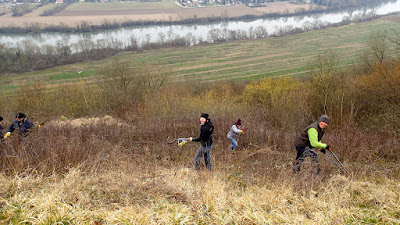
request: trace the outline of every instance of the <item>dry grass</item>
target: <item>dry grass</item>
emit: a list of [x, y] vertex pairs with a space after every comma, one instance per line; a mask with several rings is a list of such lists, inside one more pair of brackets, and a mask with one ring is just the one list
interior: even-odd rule
[[[199, 173], [192, 168], [193, 158], [198, 144], [188, 143], [182, 148], [166, 143], [171, 133], [176, 132], [178, 136], [196, 132], [195, 121], [172, 121], [158, 122], [156, 117], [150, 115], [148, 119], [129, 121], [111, 117], [49, 121], [43, 128], [19, 143], [9, 139], [1, 146], [8, 155], [9, 162], [1, 162], [6, 166], [14, 165], [14, 171], [3, 167], [0, 177], [0, 224], [26, 223], [31, 224], [246, 224], [352, 224], [369, 223], [392, 224], [400, 223], [400, 208], [398, 203], [400, 194], [399, 176], [400, 168], [398, 163], [391, 164], [389, 158], [395, 159], [396, 155], [384, 155], [390, 150], [391, 138], [382, 136], [378, 133], [368, 133], [347, 128], [330, 132], [325, 140], [334, 146], [338, 156], [350, 172], [350, 176], [342, 176], [333, 164], [324, 156], [319, 157], [324, 172], [315, 177], [310, 164], [306, 162], [300, 175], [292, 174], [292, 164], [295, 154], [291, 146], [293, 134], [272, 129], [259, 132], [265, 124], [256, 117], [246, 120], [249, 129], [246, 135], [240, 138], [241, 149], [233, 154], [225, 148], [229, 145], [224, 138], [229, 122], [221, 118], [213, 117], [217, 129], [215, 136], [216, 144], [212, 151], [213, 171], [208, 173], [204, 168]], [[367, 137], [371, 140], [367, 143], [359, 143]], [[379, 149], [366, 149], [379, 145]], [[348, 144], [341, 144], [346, 137]], [[259, 138], [264, 139], [263, 143], [257, 142]], [[2, 153], [2, 160], [8, 158]]]
[[[98, 172], [85, 172], [78, 168], [72, 168], [61, 175], [48, 176], [25, 174], [10, 177], [0, 176], [1, 203], [0, 220], [2, 224], [13, 224], [21, 222], [31, 224], [214, 224], [307, 224], [311, 223], [322, 224], [368, 223], [395, 224], [399, 223], [399, 197], [400, 189], [398, 181], [387, 177], [371, 179], [371, 177], [353, 178], [333, 174], [322, 179], [313, 180], [308, 177], [292, 177], [288, 171], [281, 171], [271, 179], [267, 173], [263, 175], [248, 173], [249, 168], [235, 167], [236, 160], [227, 164], [228, 154], [214, 158], [222, 163], [212, 173], [195, 171], [180, 164], [170, 166], [157, 164], [146, 160], [139, 163], [134, 161], [132, 157], [123, 156], [111, 159], [116, 166], [105, 169], [99, 168]], [[139, 157], [145, 158], [147, 152], [143, 152]], [[269, 166], [264, 170], [271, 170]]]
[[[108, 85], [113, 89], [90, 88], [81, 85], [64, 87], [50, 91], [39, 87], [26, 88], [12, 96], [0, 98], [1, 109], [10, 112], [25, 109], [34, 121], [49, 114], [53, 119], [21, 141], [14, 135], [0, 143], [0, 224], [282, 224], [400, 224], [400, 201], [399, 131], [400, 121], [397, 108], [398, 89], [384, 88], [385, 92], [375, 92], [388, 85], [398, 85], [399, 62], [376, 64], [374, 71], [354, 77], [353, 70], [344, 79], [336, 74], [315, 75], [308, 80], [301, 82], [290, 78], [265, 80], [248, 84], [222, 83], [212, 86], [196, 83], [173, 85], [147, 92], [140, 101], [130, 93], [130, 86], [119, 86], [118, 79]], [[307, 159], [300, 174], [293, 174], [292, 167], [295, 156], [293, 145], [296, 132], [321, 113], [324, 106], [333, 120], [323, 140], [331, 146], [350, 174], [343, 177], [329, 158], [320, 153], [321, 174], [316, 176], [312, 163]], [[198, 118], [201, 112], [209, 113], [216, 129], [213, 136], [215, 142], [212, 152], [213, 172], [207, 172], [204, 167], [198, 172], [193, 169], [193, 160], [198, 144], [188, 143], [182, 148], [167, 142], [175, 138], [197, 136], [199, 131]], [[232, 124], [240, 116], [248, 131], [240, 137], [240, 146], [234, 154], [228, 150], [227, 132]], [[329, 82], [329, 89], [322, 95], [320, 90]], [[354, 118], [352, 107], [361, 109]], [[325, 105], [321, 107], [319, 99], [325, 98]], [[363, 92], [355, 92], [358, 86], [362, 85]], [[118, 89], [126, 90], [120, 95], [115, 95]], [[76, 119], [55, 118], [62, 115]], [[5, 118], [9, 122], [10, 115], [2, 114]], [[121, 65], [114, 64], [115, 68], [123, 69]], [[99, 116], [85, 118], [85, 114]], [[86, 96], [88, 104], [82, 99]]]

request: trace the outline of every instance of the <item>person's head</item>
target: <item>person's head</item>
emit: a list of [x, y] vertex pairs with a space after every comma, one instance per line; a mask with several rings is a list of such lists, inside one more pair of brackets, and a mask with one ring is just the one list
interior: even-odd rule
[[323, 129], [327, 127], [328, 127], [328, 126], [330, 122], [330, 118], [328, 116], [324, 114], [325, 115], [321, 115], [318, 121], [318, 124], [321, 129]]
[[240, 117], [234, 124], [239, 127], [240, 125], [241, 127], [242, 123], [240, 119]]
[[209, 119], [209, 115], [205, 113], [202, 113], [200, 117], [200, 121], [201, 125], [202, 125], [208, 121]]
[[27, 116], [25, 114], [20, 112], [21, 113], [17, 113], [16, 118], [18, 122], [20, 122]]
[[4, 117], [0, 116], [0, 122], [4, 119], [2, 118]]

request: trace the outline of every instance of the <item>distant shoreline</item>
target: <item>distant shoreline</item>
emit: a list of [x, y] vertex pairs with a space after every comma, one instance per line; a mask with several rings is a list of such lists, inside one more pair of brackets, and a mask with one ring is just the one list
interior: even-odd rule
[[[274, 13], [268, 13], [266, 9], [261, 9], [261, 11], [266, 11], [267, 13], [262, 13], [249, 7], [243, 6], [214, 7], [175, 9], [143, 10], [141, 15], [137, 9], [135, 17], [139, 15], [141, 19], [129, 19], [128, 17], [123, 20], [117, 20], [117, 17], [126, 16], [128, 15], [101, 15], [95, 16], [101, 22], [95, 22], [91, 20], [93, 15], [100, 11], [109, 11], [105, 13], [115, 13], [115, 10], [93, 9], [89, 9], [86, 16], [78, 16], [86, 11], [84, 10], [75, 10], [74, 13], [68, 12], [61, 12], [60, 15], [45, 17], [21, 17], [15, 18], [0, 16], [0, 34], [13, 34], [57, 32], [68, 33], [78, 33], [91, 32], [129, 27], [164, 25], [174, 25], [197, 24], [214, 23], [228, 21], [235, 21], [252, 20], [268, 18], [287, 17], [309, 15], [339, 11], [345, 9], [329, 9], [316, 6], [310, 7], [310, 5], [299, 5], [295, 4], [278, 2], [279, 3], [268, 3], [282, 6], [288, 5], [303, 6], [299, 8], [291, 8], [292, 11], [284, 11], [276, 9]], [[200, 10], [210, 11], [214, 10], [214, 12], [208, 12], [208, 16], [193, 14], [190, 18], [188, 16], [174, 19], [170, 16], [167, 18], [168, 12], [174, 12], [178, 14], [179, 10], [197, 10], [197, 12], [201, 12]], [[165, 12], [164, 17], [159, 14], [151, 15], [149, 14], [156, 11]], [[21, 20], [26, 22], [16, 25], [9, 21], [17, 21]], [[40, 23], [34, 18], [45, 19], [47, 22]], [[242, 14], [252, 10], [259, 13], [249, 14]], [[221, 14], [217, 16], [210, 16], [220, 11]], [[70, 21], [75, 18], [76, 24]], [[358, 7], [345, 8], [347, 10]], [[303, 9], [307, 6], [311, 8]], [[125, 11], [130, 12], [130, 8]], [[383, 16], [377, 16], [378, 19]], [[65, 22], [57, 22], [60, 20]]]
[[145, 9], [141, 10], [123, 9], [110, 10], [98, 9], [76, 9], [64, 12], [61, 12], [54, 16], [44, 17], [39, 16], [31, 17], [26, 16], [20, 17], [0, 16], [0, 33], [28, 33], [51, 32], [66, 32], [70, 33], [79, 32], [88, 32], [134, 26], [168, 25], [199, 24], [227, 21], [252, 20], [266, 18], [286, 17], [299, 15], [306, 15], [325, 12], [334, 11], [321, 6], [304, 4], [294, 4], [283, 2], [268, 3], [267, 7], [260, 7], [256, 9], [242, 5], [238, 6], [205, 7], [193, 8], [163, 9]]

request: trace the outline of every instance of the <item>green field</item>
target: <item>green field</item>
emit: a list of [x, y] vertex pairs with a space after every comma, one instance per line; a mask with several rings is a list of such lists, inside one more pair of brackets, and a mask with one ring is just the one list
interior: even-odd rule
[[45, 5], [41, 7], [37, 8], [31, 12], [24, 15], [24, 17], [33, 17], [40, 16], [44, 11], [49, 10], [50, 10], [56, 7], [56, 4], [49, 4]]
[[181, 81], [188, 80], [205, 81], [255, 79], [277, 76], [302, 76], [308, 72], [310, 64], [318, 54], [331, 50], [339, 56], [340, 66], [358, 63], [360, 54], [367, 49], [367, 41], [372, 34], [385, 30], [391, 35], [400, 28], [400, 23], [393, 22], [383, 19], [350, 25], [336, 28], [331, 28], [293, 35], [260, 39], [235, 41], [190, 47], [168, 48], [156, 50], [148, 50], [141, 52], [128, 52], [103, 60], [62, 66], [40, 71], [18, 74], [3, 74], [0, 78], [0, 90], [8, 89], [29, 83], [40, 82], [44, 84], [58, 84], [76, 80], [76, 71], [89, 71], [85, 77], [88, 81], [95, 81], [98, 69], [105, 66], [117, 59], [123, 62], [136, 63], [145, 62], [169, 67], [173, 72], [170, 76], [170, 81]]

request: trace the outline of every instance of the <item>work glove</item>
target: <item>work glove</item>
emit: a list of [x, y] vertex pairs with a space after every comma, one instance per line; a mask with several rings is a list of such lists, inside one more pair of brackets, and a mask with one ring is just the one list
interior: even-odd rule
[[187, 142], [186, 141], [182, 141], [178, 143], [179, 148], [180, 147], [183, 147]]
[[244, 134], [244, 131], [242, 130], [241, 129], [239, 133], [241, 134]]
[[194, 139], [191, 137], [189, 138], [185, 138], [186, 141], [192, 141]]
[[3, 138], [5, 139], [11, 135], [11, 132], [7, 132], [4, 136]]
[[330, 146], [328, 145], [326, 145], [325, 149], [321, 149], [321, 152], [324, 154], [326, 154], [326, 150], [330, 151]]

